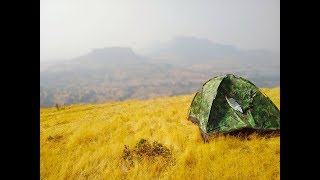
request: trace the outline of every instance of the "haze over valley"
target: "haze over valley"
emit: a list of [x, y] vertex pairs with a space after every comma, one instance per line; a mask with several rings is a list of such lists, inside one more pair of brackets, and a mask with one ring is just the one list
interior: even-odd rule
[[97, 48], [93, 49], [88, 53], [74, 58], [57, 61], [40, 61], [40, 106], [45, 107], [55, 106], [55, 104], [94, 103], [100, 103], [108, 101], [120, 101], [128, 99], [147, 99], [156, 97], [195, 93], [205, 81], [215, 76], [222, 74], [230, 73], [247, 78], [260, 87], [276, 87], [280, 85], [280, 53], [266, 50], [244, 50], [231, 45], [226, 45], [213, 42], [207, 39], [190, 36], [181, 36], [173, 38], [169, 41], [145, 48], [143, 53], [134, 51], [131, 47], [124, 47], [118, 46]]

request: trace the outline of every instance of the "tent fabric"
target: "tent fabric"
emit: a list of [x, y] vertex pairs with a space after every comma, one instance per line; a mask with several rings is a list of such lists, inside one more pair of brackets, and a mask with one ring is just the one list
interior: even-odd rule
[[195, 95], [190, 107], [189, 112], [188, 119], [197, 124], [202, 133], [207, 135], [209, 134], [226, 133], [243, 129], [251, 129], [259, 131], [267, 131], [280, 130], [280, 111], [270, 99], [270, 98], [260, 91], [259, 88], [249, 81], [243, 78], [230, 74], [215, 77], [206, 82], [202, 87]]

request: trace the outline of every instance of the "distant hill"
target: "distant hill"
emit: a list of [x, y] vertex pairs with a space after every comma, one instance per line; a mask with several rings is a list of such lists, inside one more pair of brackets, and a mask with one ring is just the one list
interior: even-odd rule
[[238, 49], [233, 46], [214, 43], [206, 39], [191, 37], [177, 37], [165, 43], [160, 43], [155, 46], [149, 50], [149, 56], [164, 60], [172, 60], [169, 62], [176, 61], [187, 63], [195, 63], [219, 60], [223, 58], [228, 57], [233, 55], [237, 55], [241, 53]]
[[147, 52], [148, 56], [157, 59], [162, 60], [162, 62], [170, 62], [172, 63], [176, 62], [192, 64], [205, 63], [210, 63], [222, 61], [231, 61], [235, 64], [239, 63], [243, 65], [245, 62], [258, 63], [262, 63], [266, 64], [266, 62], [274, 64], [280, 64], [280, 53], [272, 52], [264, 50], [242, 50], [234, 46], [230, 45], [226, 45], [212, 42], [207, 39], [201, 38], [191, 37], [185, 36], [181, 36], [164, 43], [159, 43], [148, 49]]
[[84, 63], [88, 62], [93, 63], [101, 63], [103, 64], [108, 63], [119, 64], [126, 63], [130, 64], [135, 63], [140, 63], [145, 61], [146, 60], [142, 57], [133, 52], [132, 48], [126, 47], [107, 47], [99, 49], [99, 48], [94, 49], [89, 53], [80, 57], [73, 59], [75, 61]]
[[64, 61], [59, 61], [56, 63], [48, 62], [43, 64], [43, 66], [46, 66], [45, 72], [55, 72], [88, 71], [92, 70], [94, 71], [98, 69], [107, 68], [109, 69], [116, 66], [127, 64], [135, 64], [140, 63], [147, 62], [147, 59], [134, 53], [132, 49], [127, 47], [106, 47], [101, 49], [97, 48], [93, 49], [92, 51], [88, 53], [78, 57]]
[[81, 56], [63, 61], [40, 63], [40, 106], [45, 107], [52, 106], [56, 104], [89, 103], [99, 103], [107, 101], [116, 101], [130, 99], [147, 99], [153, 97], [166, 96], [193, 93], [208, 79], [221, 74], [230, 73], [246, 77], [261, 87], [272, 87], [279, 86], [280, 78], [280, 54], [262, 50], [242, 50], [233, 46], [214, 43], [206, 39], [191, 37], [177, 37], [168, 42], [152, 47], [144, 54], [138, 54], [128, 47], [107, 47], [99, 49], [94, 49], [90, 52]]

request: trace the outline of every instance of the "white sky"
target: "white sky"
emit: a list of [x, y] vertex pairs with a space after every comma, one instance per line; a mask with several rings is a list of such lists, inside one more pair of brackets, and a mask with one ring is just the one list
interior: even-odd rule
[[280, 0], [163, 0], [40, 0], [40, 61], [70, 58], [89, 52], [93, 48], [101, 48], [111, 46], [124, 46], [131, 47], [136, 50], [146, 47], [151, 43], [155, 41], [160, 41], [164, 42], [176, 36], [193, 36], [202, 38], [206, 38], [214, 42], [234, 45], [240, 48], [247, 49], [265, 49], [280, 52]]

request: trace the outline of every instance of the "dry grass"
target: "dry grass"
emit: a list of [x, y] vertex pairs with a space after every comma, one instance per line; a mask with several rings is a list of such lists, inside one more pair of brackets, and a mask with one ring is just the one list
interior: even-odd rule
[[[197, 126], [186, 119], [187, 114], [193, 95], [160, 98], [144, 101], [132, 100], [121, 102], [113, 102], [95, 105], [73, 105], [59, 111], [55, 108], [40, 108], [40, 115], [40, 160], [41, 179], [164, 179], [279, 179], [280, 154], [280, 137], [267, 138], [251, 135], [247, 140], [229, 136], [216, 138], [205, 144], [203, 142]], [[128, 145], [132, 150], [142, 137], [150, 142], [157, 141], [170, 149], [174, 163], [164, 163], [164, 158], [157, 158], [151, 161], [146, 158], [135, 162], [134, 166], [128, 168], [123, 157], [124, 145]], [[262, 90], [280, 107], [280, 88]]]

